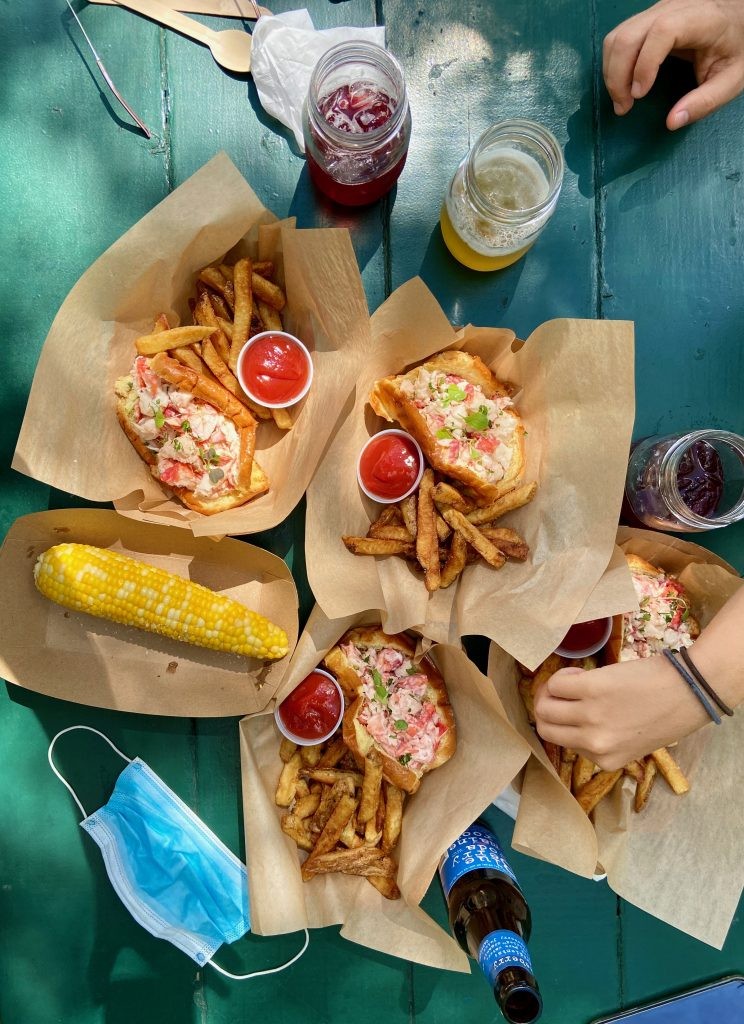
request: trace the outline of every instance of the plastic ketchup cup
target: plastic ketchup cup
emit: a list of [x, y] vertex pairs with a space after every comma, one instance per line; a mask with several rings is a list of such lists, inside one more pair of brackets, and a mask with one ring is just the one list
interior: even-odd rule
[[360, 488], [366, 496], [379, 503], [393, 503], [409, 496], [418, 488], [425, 468], [424, 457], [418, 442], [406, 432], [398, 429], [388, 429], [371, 436], [361, 450], [357, 463], [357, 477]]
[[292, 335], [281, 331], [266, 331], [255, 335], [242, 347], [237, 360], [236, 375], [246, 394], [255, 402], [269, 408], [286, 408], [299, 402], [309, 391], [313, 378], [313, 364], [309, 351], [301, 341]]
[[301, 746], [315, 745], [331, 737], [342, 722], [344, 710], [343, 692], [335, 678], [323, 669], [315, 669], [275, 708], [274, 715], [278, 729], [287, 739]]
[[608, 642], [612, 629], [613, 617], [607, 617], [574, 624], [568, 631], [554, 653], [569, 659], [581, 659], [595, 654]]

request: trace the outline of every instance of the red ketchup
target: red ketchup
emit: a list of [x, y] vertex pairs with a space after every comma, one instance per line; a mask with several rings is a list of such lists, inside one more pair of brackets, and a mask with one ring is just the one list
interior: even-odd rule
[[[316, 187], [332, 200], [344, 205], [355, 206], [372, 203], [390, 190], [402, 171], [407, 155], [407, 148], [392, 166], [388, 166], [391, 154], [400, 144], [397, 138], [373, 154], [353, 154], [334, 157], [329, 143], [317, 138], [316, 142], [330, 168], [343, 166], [348, 177], [348, 161], [355, 161], [358, 166], [357, 180], [339, 181], [324, 169], [308, 148], [306, 155], [309, 173]], [[397, 106], [389, 95], [370, 82], [359, 81], [343, 85], [320, 99], [318, 108], [321, 115], [329, 125], [351, 136], [365, 135], [382, 128], [390, 119]]]
[[592, 648], [598, 648], [602, 643], [607, 631], [608, 618], [603, 618], [575, 624], [571, 627], [561, 642], [558, 649], [566, 652], [577, 653]]
[[257, 401], [271, 405], [289, 404], [299, 399], [308, 381], [310, 371], [306, 355], [296, 342], [283, 335], [267, 334], [248, 345], [242, 354], [240, 372], [241, 382], [245, 388]]
[[330, 734], [339, 720], [342, 708], [341, 699], [337, 686], [326, 676], [319, 672], [310, 673], [288, 696], [279, 706], [278, 713], [281, 720], [286, 729], [301, 739], [310, 740], [322, 739]]
[[376, 437], [372, 438], [361, 454], [359, 465], [359, 473], [364, 486], [370, 494], [380, 498], [393, 501], [403, 497], [415, 484], [420, 468], [420, 456], [413, 442], [406, 438], [397, 434], [384, 433]]

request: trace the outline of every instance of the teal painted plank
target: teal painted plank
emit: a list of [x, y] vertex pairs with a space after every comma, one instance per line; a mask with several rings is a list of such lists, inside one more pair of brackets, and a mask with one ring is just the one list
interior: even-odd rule
[[[563, 0], [548, 5], [519, 0], [506, 4], [423, 2], [416, 5], [386, 4], [388, 32], [391, 46], [403, 62], [412, 105], [413, 139], [408, 161], [401, 178], [391, 220], [392, 282], [394, 287], [420, 272], [453, 322], [512, 327], [524, 338], [542, 321], [556, 316], [594, 316], [595, 275], [593, 202], [581, 193], [581, 180], [592, 179], [591, 24], [589, 3]], [[578, 155], [580, 166], [567, 169], [557, 212], [534, 248], [515, 265], [497, 273], [480, 273], [463, 268], [446, 251], [437, 220], [450, 178], [472, 144], [489, 125], [512, 116], [530, 118], [549, 126], [564, 147]]]

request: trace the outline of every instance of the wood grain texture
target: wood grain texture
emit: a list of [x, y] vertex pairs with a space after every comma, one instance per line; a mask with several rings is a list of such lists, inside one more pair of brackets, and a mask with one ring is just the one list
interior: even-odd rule
[[[395, 285], [420, 272], [454, 321], [511, 326], [522, 336], [553, 315], [626, 317], [637, 321], [638, 434], [714, 424], [742, 431], [742, 258], [741, 101], [676, 137], [665, 134], [662, 115], [687, 81], [682, 67], [666, 68], [653, 94], [622, 121], [613, 116], [599, 76], [601, 37], [613, 24], [640, 8], [639, 0], [531, 2], [312, 0], [308, 6], [317, 26], [386, 22], [389, 46], [405, 66], [414, 122], [409, 162], [393, 195], [364, 211], [345, 211], [325, 203], [312, 191], [302, 159], [284, 130], [261, 111], [252, 80], [223, 74], [206, 50], [123, 9], [82, 6], [79, 14], [122, 93], [157, 135], [149, 142], [129, 129], [97, 84], [97, 71], [68, 13], [41, 5], [5, 6], [0, 35], [3, 241], [0, 257], [5, 334], [0, 435], [0, 535], [24, 511], [85, 504], [8, 470], [40, 345], [60, 303], [85, 268], [117, 237], [218, 150], [225, 149], [268, 206], [306, 226], [349, 226], [372, 310]], [[0, 691], [0, 733], [6, 768], [0, 780], [4, 821], [0, 849], [0, 1013], [3, 1024], [131, 1024], [226, 1024], [255, 1018], [287, 1023], [350, 1020], [362, 1024], [498, 1019], [491, 992], [478, 972], [460, 977], [410, 965], [347, 943], [333, 928], [314, 933], [309, 953], [289, 972], [239, 984], [198, 969], [187, 957], [137, 926], [111, 889], [97, 849], [77, 827], [73, 803], [46, 766], [46, 745], [57, 730], [78, 721], [101, 729], [128, 753], [141, 755], [237, 854], [243, 854], [237, 727], [234, 719], [197, 722], [106, 713], [3, 687]], [[603, 884], [580, 880], [531, 859], [511, 854], [533, 912], [532, 954], [545, 1002], [545, 1021], [583, 1021], [742, 966], [744, 930], [738, 921], [720, 954], [621, 904]], [[442, 245], [437, 218], [448, 180], [480, 130], [506, 116], [532, 117], [550, 126], [566, 149], [566, 176], [557, 214], [528, 257], [501, 273], [481, 276], [456, 265]], [[72, 734], [60, 743], [58, 761], [92, 808], [106, 800], [120, 765], [93, 736]], [[251, 539], [287, 559], [299, 584], [303, 619], [312, 604], [304, 569], [304, 507], [279, 528]], [[281, 963], [299, 948], [297, 935], [266, 940], [250, 936], [219, 954], [219, 962], [236, 973]], [[744, 566], [744, 526], [702, 540]], [[444, 923], [444, 903], [434, 880], [425, 908]], [[504, 840], [512, 833], [507, 818], [487, 814]], [[206, 21], [218, 28], [235, 27], [223, 19]], [[284, 0], [271, 9], [290, 10], [297, 4]]]

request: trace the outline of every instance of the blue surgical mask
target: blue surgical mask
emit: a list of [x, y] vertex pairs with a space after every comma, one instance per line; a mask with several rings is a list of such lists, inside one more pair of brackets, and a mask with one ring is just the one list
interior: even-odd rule
[[[238, 976], [225, 971], [211, 960], [222, 944], [234, 942], [250, 929], [246, 867], [166, 784], [140, 758], [129, 759], [102, 732], [80, 724], [60, 731], [52, 740], [47, 754], [51, 768], [71, 793], [84, 818], [80, 823], [101, 849], [108, 876], [116, 892], [135, 920], [154, 936], [168, 940], [202, 966], [208, 962], [221, 973], [238, 980], [281, 970], [295, 962], [306, 950], [309, 939], [305, 929], [305, 947], [293, 959], [273, 970]], [[119, 775], [111, 799], [97, 811], [88, 815], [70, 784], [62, 776], [52, 761], [53, 746], [62, 734], [79, 729], [94, 732], [103, 738], [128, 765]]]

